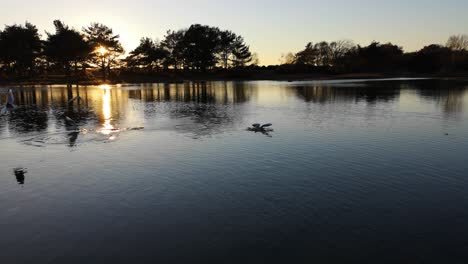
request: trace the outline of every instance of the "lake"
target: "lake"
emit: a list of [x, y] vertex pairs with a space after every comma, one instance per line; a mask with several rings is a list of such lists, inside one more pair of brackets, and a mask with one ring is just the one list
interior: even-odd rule
[[[435, 79], [388, 79], [303, 82], [231, 82], [82, 86], [4, 86], [0, 88], [0, 102], [4, 104], [9, 87], [14, 90], [16, 110], [0, 117], [0, 263], [345, 263], [466, 263], [468, 254], [468, 81]], [[272, 123], [271, 131], [247, 131], [253, 123]]]

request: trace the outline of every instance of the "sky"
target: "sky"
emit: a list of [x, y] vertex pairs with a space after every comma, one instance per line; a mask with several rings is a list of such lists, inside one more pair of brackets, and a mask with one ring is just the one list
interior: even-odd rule
[[186, 28], [195, 23], [205, 24], [231, 30], [243, 36], [253, 52], [257, 52], [262, 65], [277, 64], [282, 54], [300, 51], [308, 42], [333, 41], [342, 39], [353, 40], [355, 44], [368, 45], [371, 41], [392, 42], [401, 46], [407, 51], [415, 51], [429, 44], [444, 44], [451, 34], [468, 34], [468, 1], [464, 0], [284, 0], [240, 0], [234, 1], [218, 0], [109, 0], [0, 0], [0, 30], [6, 25], [28, 21], [36, 25], [44, 37], [45, 31], [54, 32], [53, 20], [59, 19], [78, 30], [94, 21], [109, 25], [120, 36], [127, 53], [137, 46], [141, 37], [149, 37], [161, 40], [167, 30]]

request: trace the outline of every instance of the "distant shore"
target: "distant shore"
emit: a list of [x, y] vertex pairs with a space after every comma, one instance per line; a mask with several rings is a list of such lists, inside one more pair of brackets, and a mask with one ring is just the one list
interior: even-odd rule
[[289, 74], [264, 73], [244, 76], [235, 76], [212, 74], [170, 76], [132, 75], [124, 75], [105, 81], [98, 79], [68, 80], [65, 78], [50, 78], [42, 77], [19, 80], [0, 80], [0, 86], [14, 85], [15, 86], [42, 85], [67, 85], [65, 84], [79, 85], [122, 84], [155, 83], [173, 83], [196, 82], [219, 81], [281, 81], [285, 82], [304, 81], [338, 80], [355, 79], [376, 79], [399, 78], [468, 78], [468, 73], [446, 74], [425, 74], [403, 73], [395, 74], [373, 73], [364, 73], [342, 74], [331, 75], [323, 74]]

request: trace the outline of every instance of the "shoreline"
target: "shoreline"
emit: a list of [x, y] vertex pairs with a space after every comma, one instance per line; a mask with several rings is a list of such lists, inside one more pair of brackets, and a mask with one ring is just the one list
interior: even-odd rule
[[145, 76], [125, 76], [111, 80], [105, 81], [96, 79], [76, 81], [71, 81], [52, 79], [34, 79], [19, 81], [0, 80], [0, 86], [25, 86], [48, 85], [98, 85], [107, 84], [111, 85], [122, 84], [164, 83], [206, 82], [214, 82], [259, 81], [273, 81], [284, 82], [307, 81], [347, 80], [374, 79], [374, 80], [385, 79], [429, 79], [433, 78], [448, 79], [464, 79], [468, 78], [468, 74], [425, 74], [377, 74], [363, 73], [361, 74], [318, 75], [312, 74], [262, 74], [255, 76], [231, 77], [211, 75], [183, 77], [179, 78], [173, 77]]

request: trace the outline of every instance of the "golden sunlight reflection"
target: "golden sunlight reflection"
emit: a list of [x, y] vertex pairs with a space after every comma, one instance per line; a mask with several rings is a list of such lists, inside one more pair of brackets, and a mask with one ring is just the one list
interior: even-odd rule
[[112, 124], [111, 125], [112, 117], [111, 96], [111, 87], [108, 85], [100, 85], [99, 87], [104, 90], [103, 91], [103, 107], [102, 105], [103, 115], [104, 121], [103, 126], [100, 132], [105, 135], [109, 135], [116, 130]]

